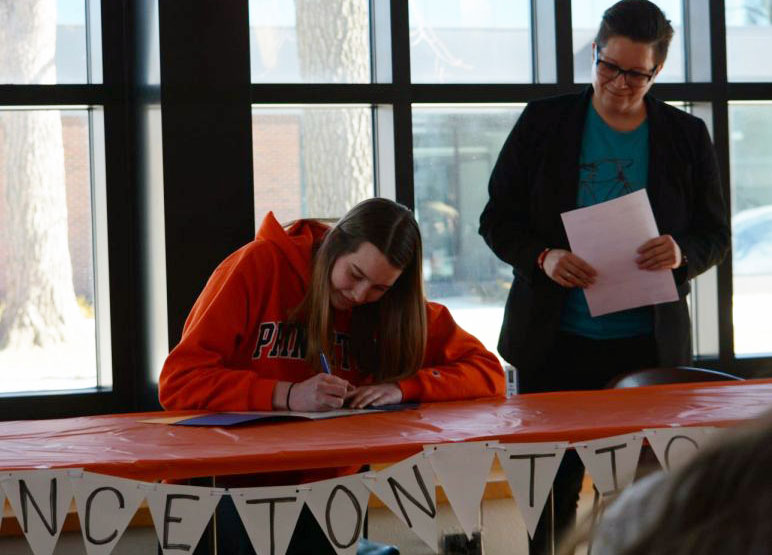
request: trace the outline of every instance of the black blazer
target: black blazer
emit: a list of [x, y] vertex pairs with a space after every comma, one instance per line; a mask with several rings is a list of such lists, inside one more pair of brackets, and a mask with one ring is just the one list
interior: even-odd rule
[[[504, 144], [489, 181], [489, 200], [480, 217], [480, 233], [497, 256], [513, 266], [514, 279], [508, 298], [498, 347], [501, 355], [518, 369], [526, 371], [540, 367], [552, 347], [559, 326], [566, 290], [548, 278], [536, 265], [537, 256], [545, 247], [570, 249], [560, 217], [562, 212], [576, 208], [582, 135], [588, 107], [593, 91], [589, 86], [583, 93], [549, 98], [529, 103]], [[654, 330], [660, 365], [665, 366], [691, 363], [691, 329], [685, 297], [690, 290], [688, 281], [722, 260], [729, 248], [730, 232], [717, 161], [705, 124], [697, 118], [646, 95], [645, 102], [649, 127], [649, 165], [647, 191], [660, 234], [671, 234], [688, 260], [687, 265], [673, 271], [680, 300], [653, 306]]]

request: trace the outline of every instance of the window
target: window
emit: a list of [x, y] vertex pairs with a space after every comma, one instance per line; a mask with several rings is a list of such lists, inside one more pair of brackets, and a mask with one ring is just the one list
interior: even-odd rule
[[772, 46], [772, 6], [767, 2], [759, 0], [725, 0], [726, 24], [727, 72], [729, 81], [749, 82], [769, 81], [772, 77], [772, 62], [766, 54]]
[[[352, 197], [336, 203], [336, 217], [357, 200], [371, 194], [390, 196], [414, 208], [424, 238], [426, 290], [430, 298], [445, 303], [462, 325], [495, 351], [504, 303], [511, 280], [511, 268], [492, 254], [477, 233], [479, 215], [487, 199], [487, 181], [501, 146], [527, 101], [577, 91], [591, 79], [591, 45], [604, 12], [613, 0], [531, 1], [486, 0], [482, 2], [423, 0], [387, 4], [350, 0], [336, 0], [320, 15], [304, 2], [288, 3], [250, 0], [250, 33], [255, 220], [272, 208], [282, 221], [298, 217], [332, 215], [316, 198], [335, 198], [344, 191], [343, 180], [358, 184]], [[763, 244], [769, 234], [763, 216], [772, 187], [764, 182], [767, 138], [764, 131], [767, 95], [763, 88], [724, 88], [728, 80], [759, 81], [770, 80], [761, 52], [770, 20], [767, 3], [750, 0], [727, 0], [724, 22], [710, 11], [710, 4], [670, 0], [654, 0], [672, 22], [675, 31], [666, 62], [651, 93], [702, 117], [713, 135], [720, 163], [730, 176], [734, 231], [733, 276], [723, 265], [695, 279], [689, 300], [693, 326], [694, 353], [702, 365], [730, 365], [740, 357], [767, 356], [769, 330], [747, 316], [744, 304], [756, 307], [766, 293]], [[335, 29], [355, 29], [348, 60], [331, 55], [349, 48]], [[726, 33], [726, 71], [720, 66], [721, 52], [710, 52], [723, 28]], [[325, 120], [328, 134], [334, 126], [339, 134], [333, 141], [313, 131], [312, 119]], [[359, 142], [345, 143], [346, 125], [333, 121], [357, 121]], [[312, 151], [324, 152], [329, 162], [311, 170]], [[304, 32], [314, 41], [314, 55], [300, 51]], [[330, 181], [325, 172], [346, 177]], [[314, 59], [314, 73], [304, 58]], [[727, 293], [734, 281], [734, 299]], [[753, 107], [740, 101], [755, 99]]]
[[65, 102], [59, 85], [73, 83], [84, 84], [79, 94], [84, 100], [92, 96], [87, 85], [102, 81], [99, 3], [92, 2], [90, 11], [83, 0], [40, 1], [36, 10], [22, 9], [23, 3], [7, 3], [7, 26], [0, 41], [0, 83], [13, 85], [6, 90], [41, 85], [41, 106], [0, 105], [0, 225], [4, 239], [0, 245], [0, 365], [8, 373], [0, 384], [0, 393], [95, 389], [112, 385], [109, 285], [104, 166], [104, 118], [102, 106]]
[[473, 331], [491, 351], [495, 352], [503, 314], [503, 307], [511, 282], [511, 268], [496, 258], [478, 233], [479, 217], [487, 201], [487, 182], [503, 143], [522, 110], [522, 106], [413, 105], [415, 195], [415, 211], [423, 236], [424, 276], [429, 298], [445, 304], [462, 327]]
[[[77, 372], [60, 355], [39, 380], [24, 371], [0, 384], [0, 405], [9, 417], [54, 389], [86, 395], [85, 405], [73, 395], [50, 415], [134, 407], [145, 378], [151, 384], [165, 351], [165, 339], [148, 355], [142, 335], [150, 328], [173, 343], [194, 300], [215, 265], [252, 236], [254, 226], [269, 208], [283, 221], [306, 216], [337, 217], [358, 200], [375, 194], [390, 197], [414, 208], [426, 242], [426, 287], [431, 298], [447, 303], [460, 323], [494, 349], [512, 270], [493, 256], [477, 234], [479, 212], [487, 199], [487, 178], [502, 143], [527, 101], [580, 91], [590, 78], [592, 41], [602, 14], [613, 0], [512, 0], [309, 1], [254, 0], [224, 3], [150, 1], [124, 4], [91, 0], [46, 0], [40, 14], [51, 32], [23, 41], [13, 19], [0, 38], [0, 188], [17, 187], [22, 172], [9, 172], [16, 152], [22, 152], [40, 168], [48, 157], [59, 156], [59, 202], [59, 246], [49, 249], [70, 263], [68, 307], [89, 325]], [[770, 26], [769, 1], [726, 0], [721, 14], [708, 2], [655, 0], [673, 22], [676, 33], [664, 68], [651, 92], [661, 100], [684, 102], [711, 130], [732, 208], [733, 259], [695, 281], [691, 304], [699, 364], [752, 374], [772, 365], [769, 328], [755, 316], [769, 295], [766, 210], [772, 203], [765, 165], [772, 157], [766, 146], [772, 67], [764, 58]], [[12, 233], [3, 228], [0, 250], [0, 311], [12, 303], [8, 283], [18, 278], [9, 261]], [[23, 121], [47, 121], [61, 145], [52, 150], [41, 137], [22, 144], [13, 127]], [[54, 64], [33, 73], [34, 64], [20, 64], [19, 48], [45, 48]], [[22, 215], [7, 193], [0, 200], [1, 227]], [[155, 285], [159, 295], [145, 291], [145, 280], [164, 275]], [[7, 368], [10, 350], [0, 346], [0, 367]]]
[[772, 353], [772, 324], [767, 316], [772, 308], [772, 126], [772, 102], [732, 102], [729, 110], [731, 167], [732, 171], [732, 243], [734, 343], [736, 355], [743, 356]]
[[488, 83], [531, 82], [532, 66], [530, 22], [531, 18], [530, 7], [527, 2], [512, 2], [508, 0], [490, 0], [471, 2], [448, 2], [441, 0], [414, 0], [409, 3], [410, 33], [410, 56], [412, 81], [416, 83]]
[[252, 112], [255, 213], [257, 226], [268, 211], [272, 211], [280, 222], [306, 217], [336, 218], [341, 216], [356, 203], [374, 195], [372, 117], [371, 108], [367, 106], [340, 106], [254, 107]]
[[307, 83], [364, 83], [370, 81], [370, 41], [368, 0], [321, 2], [301, 0], [294, 2], [270, 0], [249, 0], [250, 33], [250, 53], [252, 82], [279, 83], [302, 82]]

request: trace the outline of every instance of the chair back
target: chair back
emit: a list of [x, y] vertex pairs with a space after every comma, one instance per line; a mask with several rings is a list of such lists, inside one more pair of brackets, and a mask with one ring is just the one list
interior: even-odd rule
[[743, 380], [744, 378], [724, 372], [709, 369], [685, 366], [651, 368], [633, 371], [617, 377], [607, 384], [606, 388], [624, 388], [663, 384], [716, 381], [737, 380]]

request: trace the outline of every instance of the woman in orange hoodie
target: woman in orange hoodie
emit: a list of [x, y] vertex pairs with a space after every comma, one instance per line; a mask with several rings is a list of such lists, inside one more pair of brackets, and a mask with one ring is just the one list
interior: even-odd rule
[[[359, 203], [331, 228], [315, 220], [300, 220], [284, 229], [269, 212], [254, 240], [228, 257], [214, 272], [186, 320], [181, 341], [168, 356], [159, 381], [160, 401], [166, 409], [322, 411], [339, 408], [345, 403], [352, 408], [412, 401], [441, 401], [503, 395], [504, 376], [497, 358], [455, 323], [445, 307], [425, 300], [423, 291], [421, 238], [418, 225], [407, 208], [387, 199], [375, 198]], [[322, 372], [322, 352], [329, 357], [331, 373]]]
[[[348, 406], [355, 408], [413, 401], [444, 401], [504, 395], [505, 379], [498, 359], [475, 338], [457, 326], [445, 307], [425, 300], [423, 289], [421, 236], [418, 226], [408, 208], [381, 197], [361, 201], [331, 228], [316, 220], [298, 220], [284, 229], [269, 212], [254, 240], [226, 258], [213, 273], [186, 321], [181, 340], [167, 358], [159, 382], [160, 401], [166, 409], [203, 409], [223, 411], [273, 410], [322, 411]], [[328, 478], [342, 473], [323, 470], [232, 478], [219, 482], [223, 485], [251, 486], [289, 484]], [[330, 359], [329, 374], [323, 367], [322, 358]]]

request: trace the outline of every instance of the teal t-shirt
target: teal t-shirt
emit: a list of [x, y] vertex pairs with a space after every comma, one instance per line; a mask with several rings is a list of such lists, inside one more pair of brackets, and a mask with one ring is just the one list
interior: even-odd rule
[[[583, 132], [577, 201], [577, 207], [586, 207], [620, 197], [646, 187], [648, 172], [649, 142], [648, 137], [648, 120], [630, 132], [619, 132], [607, 125], [590, 104]], [[562, 313], [561, 330], [571, 333], [596, 339], [607, 339], [649, 334], [653, 332], [653, 316], [651, 307], [642, 307], [591, 318], [584, 291], [580, 288], [574, 288], [569, 291]]]

